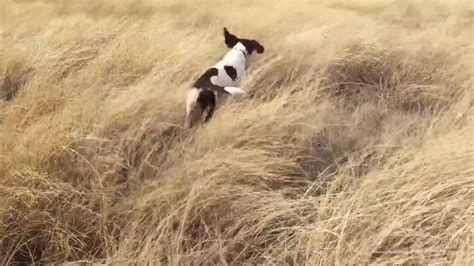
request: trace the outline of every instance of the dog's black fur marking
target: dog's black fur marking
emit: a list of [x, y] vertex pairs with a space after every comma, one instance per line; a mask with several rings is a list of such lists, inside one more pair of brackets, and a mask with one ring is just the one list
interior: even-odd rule
[[209, 107], [208, 112], [205, 121], [208, 121], [212, 116], [216, 103], [216, 96], [214, 92], [208, 89], [202, 88], [198, 96], [197, 102], [203, 110], [205, 110]]
[[264, 53], [265, 48], [258, 41], [250, 39], [239, 38], [228, 31], [226, 27], [224, 27], [224, 32], [225, 42], [228, 48], [232, 48], [239, 42], [241, 42], [245, 47], [249, 55], [255, 50], [258, 53]]
[[202, 89], [206, 89], [221, 93], [229, 93], [223, 89], [225, 88], [223, 87], [212, 83], [211, 78], [213, 76], [217, 76], [218, 74], [218, 69], [216, 68], [209, 68], [206, 72], [199, 77], [194, 84], [194, 87], [197, 88]]
[[[224, 93], [228, 94], [228, 92], [224, 90], [224, 87], [217, 85], [211, 82], [211, 77], [218, 75], [218, 69], [214, 68], [210, 68], [203, 74], [198, 78], [194, 84], [195, 88], [201, 89], [198, 96], [197, 102], [204, 111], [208, 108], [206, 116], [204, 122], [208, 122], [211, 119], [215, 109], [216, 103], [216, 93]], [[237, 74], [233, 67], [232, 68], [235, 72], [235, 77]]]
[[228, 48], [232, 48], [239, 42], [239, 38], [236, 36], [232, 34], [228, 31], [226, 27], [224, 27], [224, 32], [225, 42]]
[[237, 72], [235, 68], [232, 66], [226, 66], [228, 65], [224, 66], [224, 69], [229, 77], [233, 80], [236, 80], [237, 76]]
[[[212, 93], [214, 97], [210, 98], [209, 101], [210, 101], [208, 105], [209, 108], [208, 109], [206, 116], [204, 120], [205, 123], [209, 121], [212, 117], [216, 106], [216, 95], [213, 93]], [[198, 101], [199, 103], [199, 99], [198, 97]], [[208, 91], [207, 89], [206, 91]]]

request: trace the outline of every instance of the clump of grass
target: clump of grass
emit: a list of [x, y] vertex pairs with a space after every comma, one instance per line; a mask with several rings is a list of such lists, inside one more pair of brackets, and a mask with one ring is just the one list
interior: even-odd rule
[[1, 98], [5, 101], [11, 101], [18, 94], [21, 89], [31, 77], [33, 74], [33, 68], [26, 65], [25, 61], [23, 61], [19, 58], [12, 58], [11, 61], [4, 59], [0, 74], [0, 92]]

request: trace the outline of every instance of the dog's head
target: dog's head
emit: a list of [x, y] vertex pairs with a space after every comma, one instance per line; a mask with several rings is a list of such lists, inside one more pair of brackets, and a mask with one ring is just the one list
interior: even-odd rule
[[258, 53], [264, 53], [264, 47], [257, 41], [252, 39], [248, 39], [240, 38], [232, 34], [224, 27], [224, 32], [225, 42], [228, 48], [232, 49], [235, 46], [240, 43], [244, 46], [247, 51], [247, 55], [251, 55], [254, 50]]

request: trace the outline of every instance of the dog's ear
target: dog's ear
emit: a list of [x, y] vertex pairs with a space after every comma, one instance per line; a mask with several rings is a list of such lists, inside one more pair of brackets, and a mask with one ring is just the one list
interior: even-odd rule
[[224, 28], [224, 32], [225, 42], [228, 48], [232, 48], [239, 42], [239, 38], [229, 32], [225, 26]]
[[258, 54], [264, 53], [265, 48], [257, 41], [256, 40], [242, 39], [240, 40], [245, 47], [248, 53], [252, 55], [253, 51], [257, 51]]
[[255, 50], [258, 51], [256, 52], [260, 54], [264, 53], [265, 48], [258, 42], [254, 40], [254, 44]]

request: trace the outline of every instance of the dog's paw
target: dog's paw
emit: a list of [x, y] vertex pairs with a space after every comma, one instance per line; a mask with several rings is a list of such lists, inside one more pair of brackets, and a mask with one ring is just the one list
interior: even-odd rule
[[242, 89], [238, 87], [226, 87], [223, 89], [233, 95], [242, 95], [247, 93]]

